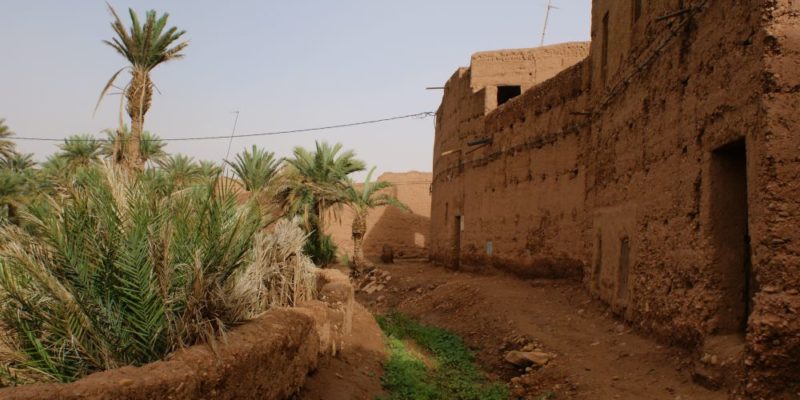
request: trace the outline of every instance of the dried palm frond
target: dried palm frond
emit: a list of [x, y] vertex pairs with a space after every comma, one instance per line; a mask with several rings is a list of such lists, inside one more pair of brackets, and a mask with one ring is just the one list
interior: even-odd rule
[[311, 259], [302, 253], [307, 236], [297, 224], [285, 218], [276, 223], [271, 232], [261, 232], [255, 237], [251, 259], [247, 266], [231, 280], [227, 288], [227, 298], [232, 315], [231, 319], [242, 320], [253, 318], [271, 307], [281, 307], [294, 306], [300, 302], [313, 299], [316, 287], [316, 278], [315, 267]]

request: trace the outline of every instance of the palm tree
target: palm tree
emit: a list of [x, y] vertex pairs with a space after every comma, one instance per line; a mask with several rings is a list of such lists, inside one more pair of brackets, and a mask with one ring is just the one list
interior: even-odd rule
[[205, 178], [210, 179], [214, 179], [218, 177], [222, 172], [222, 167], [212, 161], [206, 160], [201, 160], [197, 165], [199, 175]]
[[63, 141], [65, 142], [58, 146], [61, 151], [57, 153], [57, 156], [66, 160], [69, 169], [74, 169], [87, 166], [100, 161], [101, 149], [101, 143], [91, 135], [87, 134], [71, 135]]
[[188, 42], [175, 43], [186, 33], [174, 27], [165, 30], [169, 14], [165, 13], [159, 18], [154, 10], [146, 12], [145, 24], [141, 24], [137, 14], [130, 8], [131, 26], [129, 32], [113, 7], [108, 7], [115, 21], [111, 24], [116, 36], [110, 41], [104, 41], [130, 62], [131, 66], [120, 69], [112, 76], [101, 93], [101, 99], [113, 85], [118, 75], [125, 70], [129, 70], [132, 78], [124, 90], [127, 112], [132, 121], [130, 144], [124, 148], [123, 159], [126, 165], [136, 170], [143, 170], [144, 163], [140, 156], [140, 149], [145, 115], [150, 108], [154, 86], [149, 73], [158, 65], [184, 56], [181, 52], [188, 46]]
[[12, 170], [16, 172], [23, 172], [33, 167], [37, 164], [33, 159], [33, 154], [24, 154], [13, 152], [10, 156], [0, 159], [0, 168]]
[[[262, 222], [254, 204], [237, 204], [234, 192], [225, 192], [207, 184], [188, 190], [181, 196], [161, 196], [142, 181], [151, 169], [142, 174], [132, 174], [111, 164], [97, 164], [85, 169], [81, 179], [67, 182], [63, 199], [51, 198], [21, 216], [34, 229], [22, 229], [7, 225], [0, 226], [3, 245], [0, 250], [0, 322], [3, 327], [3, 338], [12, 344], [3, 353], [14, 353], [4, 361], [0, 384], [4, 384], [8, 375], [4, 370], [21, 371], [32, 378], [67, 382], [96, 371], [132, 364], [138, 365], [164, 358], [171, 350], [201, 342], [212, 341], [226, 329], [266, 310], [279, 295], [266, 287], [262, 275], [276, 281], [275, 265], [270, 258], [277, 253], [284, 254], [282, 238], [271, 238], [261, 233]], [[313, 281], [307, 274], [297, 279], [309, 289]], [[296, 293], [289, 301], [308, 299], [308, 294]], [[0, 172], [0, 202], [6, 184]], [[245, 288], [235, 294], [230, 288]]]
[[8, 158], [14, 153], [15, 149], [15, 145], [13, 141], [6, 139], [15, 134], [11, 130], [5, 123], [5, 119], [0, 119], [0, 157]]
[[268, 185], [276, 175], [280, 166], [281, 160], [275, 158], [275, 153], [260, 149], [254, 145], [250, 151], [246, 150], [236, 155], [234, 162], [226, 160], [225, 163], [229, 165], [233, 169], [234, 173], [243, 183], [247, 191], [257, 191]]
[[69, 162], [57, 153], [47, 157], [47, 158], [41, 165], [41, 172], [43, 176], [43, 180], [50, 184], [61, 184], [65, 182], [69, 174]]
[[390, 182], [384, 181], [373, 181], [372, 176], [375, 170], [375, 166], [369, 171], [361, 188], [358, 188], [351, 180], [345, 189], [344, 193], [347, 205], [353, 212], [352, 232], [353, 244], [353, 264], [358, 274], [366, 265], [363, 254], [363, 240], [366, 234], [367, 228], [367, 218], [369, 211], [374, 208], [385, 206], [393, 206], [404, 210], [408, 210], [407, 206], [391, 195], [382, 191], [393, 186]]
[[[106, 158], [110, 158], [115, 162], [121, 162], [126, 152], [126, 145], [131, 143], [131, 133], [127, 125], [123, 125], [119, 130], [113, 130], [109, 129], [103, 130], [107, 137], [102, 146], [102, 153]], [[166, 143], [157, 135], [145, 130], [141, 135], [139, 158], [145, 166], [149, 161], [158, 164], [166, 160], [168, 155], [165, 150]]]
[[26, 176], [19, 172], [9, 169], [0, 169], [0, 206], [4, 206], [6, 210], [8, 222], [19, 226], [18, 212], [17, 210], [25, 203], [27, 184]]
[[291, 178], [285, 195], [289, 213], [302, 216], [305, 222], [305, 227], [310, 236], [308, 250], [315, 262], [325, 265], [335, 259], [335, 247], [329, 237], [324, 234], [325, 214], [328, 210], [345, 202], [343, 192], [349, 174], [366, 169], [364, 163], [356, 159], [353, 151], [342, 151], [342, 145], [338, 143], [332, 146], [324, 142], [315, 142], [315, 151], [311, 152], [301, 147], [294, 148], [294, 158], [286, 161], [290, 167], [288, 174]]
[[199, 182], [203, 177], [203, 172], [192, 157], [180, 154], [171, 155], [161, 164], [161, 168], [166, 175], [168, 179], [175, 188], [181, 188], [191, 184]]

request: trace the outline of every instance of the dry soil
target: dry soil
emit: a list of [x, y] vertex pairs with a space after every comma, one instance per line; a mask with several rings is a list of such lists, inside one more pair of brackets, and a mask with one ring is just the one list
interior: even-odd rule
[[[487, 274], [452, 272], [423, 262], [380, 266], [391, 278], [382, 280], [383, 288], [370, 294], [360, 291], [357, 299], [374, 313], [383, 313], [395, 309], [429, 324], [450, 329], [459, 334], [475, 352], [481, 365], [490, 377], [510, 382], [515, 398], [538, 399], [551, 391], [560, 399], [726, 399], [726, 392], [709, 390], [692, 382], [688, 355], [677, 349], [662, 345], [637, 333], [614, 317], [603, 304], [591, 298], [579, 283], [560, 280], [524, 280], [498, 272]], [[304, 397], [309, 399], [370, 398], [380, 391], [381, 338], [378, 328], [366, 313], [358, 312], [354, 327], [356, 347], [344, 351], [342, 358], [322, 367], [310, 380]], [[551, 353], [555, 356], [545, 367], [526, 372], [504, 362], [506, 352], [528, 347]]]

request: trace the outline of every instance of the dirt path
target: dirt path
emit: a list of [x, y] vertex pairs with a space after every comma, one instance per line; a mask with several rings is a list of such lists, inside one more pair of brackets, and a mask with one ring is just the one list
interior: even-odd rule
[[[592, 300], [578, 283], [559, 281], [525, 281], [501, 274], [489, 276], [451, 272], [425, 264], [400, 264], [382, 267], [391, 277], [388, 281], [378, 280], [383, 287], [372, 293], [359, 292], [358, 299], [376, 313], [396, 309], [426, 323], [450, 329], [461, 335], [478, 356], [480, 363], [497, 378], [511, 380], [513, 393], [522, 398], [538, 399], [549, 393], [556, 394], [558, 399], [726, 399], [726, 393], [708, 390], [692, 383], [689, 376], [686, 355], [675, 349], [664, 347], [635, 333], [612, 317], [601, 303]], [[503, 361], [506, 351], [519, 349], [526, 346], [539, 348], [556, 356], [545, 367], [525, 373]]]
[[382, 363], [385, 357], [384, 342], [380, 328], [370, 313], [361, 304], [356, 304], [354, 311], [353, 324], [353, 333], [348, 339], [342, 352], [336, 357], [319, 366], [316, 372], [308, 378], [306, 385], [298, 397], [304, 400], [372, 400], [378, 395], [382, 394], [380, 379], [383, 370]]

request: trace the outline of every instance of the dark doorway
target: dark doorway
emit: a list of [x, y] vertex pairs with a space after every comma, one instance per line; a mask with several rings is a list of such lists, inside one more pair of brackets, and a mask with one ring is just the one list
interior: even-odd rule
[[454, 231], [453, 254], [452, 269], [459, 269], [460, 267], [461, 238], [462, 226], [462, 216], [458, 215], [455, 218]]
[[630, 260], [630, 239], [626, 236], [620, 239], [620, 249], [618, 271], [618, 279], [617, 296], [619, 301], [623, 303], [627, 302], [629, 290]]
[[720, 324], [720, 334], [741, 333], [746, 331], [747, 323], [752, 307], [752, 300], [755, 286], [752, 268], [748, 221], [747, 168], [745, 139], [742, 139], [719, 148], [712, 152], [710, 171], [711, 199], [711, 225], [716, 273], [719, 278], [722, 299], [719, 310]]
[[499, 106], [520, 95], [521, 95], [521, 86], [498, 86], [497, 91], [497, 105]]
[[596, 256], [594, 264], [594, 269], [593, 278], [596, 290], [600, 291], [601, 283], [602, 264], [603, 250], [603, 246], [602, 235], [599, 230], [596, 235]]
[[602, 30], [601, 34], [602, 39], [601, 50], [601, 81], [605, 86], [607, 79], [607, 73], [609, 54], [609, 13], [607, 12], [604, 16], [602, 22]]
[[632, 9], [633, 23], [636, 23], [640, 18], [642, 14], [642, 0], [633, 0]]

